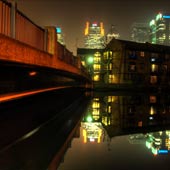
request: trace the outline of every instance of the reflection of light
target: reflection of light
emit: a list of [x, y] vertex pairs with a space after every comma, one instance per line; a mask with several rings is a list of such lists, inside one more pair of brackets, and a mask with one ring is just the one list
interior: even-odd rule
[[92, 122], [92, 117], [90, 116], [88, 116], [86, 120], [88, 121], [86, 122]]
[[153, 120], [153, 117], [151, 116], [148, 118], [151, 120]]
[[87, 137], [86, 130], [84, 128], [83, 131], [84, 143], [87, 143]]
[[35, 71], [31, 71], [30, 73], [29, 71], [29, 76], [34, 76], [38, 73]]
[[86, 143], [87, 143], [87, 141], [91, 142], [95, 142], [96, 141], [98, 143], [102, 142], [101, 141], [102, 131], [102, 127], [101, 123], [97, 122], [91, 122], [93, 123], [87, 122], [83, 123], [82, 122], [83, 132], [82, 130], [83, 134], [83, 142]]
[[151, 143], [148, 141], [146, 141], [146, 146], [149, 150], [151, 147]]
[[168, 152], [168, 150], [158, 150], [158, 153], [161, 154], [167, 154]]
[[156, 96], [150, 96], [150, 103], [156, 103]]
[[156, 114], [155, 113], [153, 106], [151, 106], [150, 111], [150, 115]]

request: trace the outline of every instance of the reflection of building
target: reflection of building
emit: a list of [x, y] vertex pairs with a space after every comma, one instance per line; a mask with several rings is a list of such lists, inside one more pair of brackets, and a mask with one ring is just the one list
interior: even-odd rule
[[95, 23], [97, 22], [90, 24], [92, 23], [86, 22], [85, 33], [85, 48], [92, 49], [100, 49], [104, 48], [104, 27], [102, 22], [99, 23], [101, 24]]
[[102, 127], [101, 123], [97, 122], [82, 122], [82, 125], [81, 123], [83, 130], [83, 141], [84, 143], [91, 142], [95, 142], [99, 143], [101, 142], [102, 134]]
[[[92, 121], [101, 122], [103, 127], [107, 132], [107, 134], [111, 137], [125, 133], [132, 131], [134, 133], [143, 128], [145, 131], [148, 127], [152, 126], [169, 124], [170, 120], [170, 111], [169, 113], [170, 104], [169, 106], [170, 99], [168, 95], [160, 93], [156, 94], [141, 94], [137, 93], [137, 94], [113, 95], [102, 94], [94, 93], [94, 98], [90, 107], [91, 108], [88, 112], [90, 116]], [[133, 143], [138, 138], [142, 136], [141, 135], [134, 138]]]
[[150, 133], [148, 133], [148, 137], [146, 141], [146, 147], [151, 150], [151, 151], [154, 155], [167, 154], [170, 152], [170, 131], [166, 130], [167, 131], [162, 131]]
[[145, 23], [134, 23], [131, 28], [131, 40], [137, 42], [144, 43], [149, 41], [149, 25]]
[[170, 45], [170, 14], [166, 14], [158, 13], [155, 19], [153, 19], [150, 23], [150, 31], [151, 29], [150, 38], [150, 42], [154, 44]]

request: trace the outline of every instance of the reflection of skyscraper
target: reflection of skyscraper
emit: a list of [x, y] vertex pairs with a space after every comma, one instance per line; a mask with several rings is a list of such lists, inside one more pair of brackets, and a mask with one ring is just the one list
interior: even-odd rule
[[151, 151], [154, 155], [163, 154], [168, 154], [170, 150], [170, 131], [166, 130], [167, 131], [162, 131], [150, 133], [148, 133], [148, 137], [146, 143], [146, 147], [149, 149], [151, 149]]
[[104, 27], [102, 22], [99, 23], [101, 24], [96, 23], [96, 22], [91, 24], [88, 22], [86, 22], [85, 35], [85, 48], [92, 49], [103, 49], [104, 47]]
[[170, 45], [170, 14], [165, 14], [159, 13], [158, 15], [157, 13], [156, 19], [153, 19], [150, 23], [150, 31], [151, 29], [150, 38], [150, 42], [155, 44]]

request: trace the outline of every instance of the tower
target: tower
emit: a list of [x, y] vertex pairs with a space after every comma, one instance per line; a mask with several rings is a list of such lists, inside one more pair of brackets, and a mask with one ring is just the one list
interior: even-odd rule
[[131, 40], [135, 42], [144, 43], [149, 41], [149, 24], [143, 23], [134, 23], [131, 28]]
[[170, 14], [168, 14], [158, 13], [155, 19], [151, 20], [150, 25], [150, 42], [156, 44], [166, 45], [170, 45]]
[[104, 37], [104, 27], [102, 22], [99, 23], [99, 24], [96, 22], [92, 23], [92, 24], [88, 22], [86, 22], [85, 33], [84, 31], [85, 39], [85, 48], [92, 49], [103, 49], [104, 47], [104, 42], [105, 44]]

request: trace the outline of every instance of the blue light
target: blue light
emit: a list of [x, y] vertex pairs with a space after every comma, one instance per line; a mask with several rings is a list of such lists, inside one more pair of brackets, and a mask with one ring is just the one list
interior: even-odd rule
[[57, 27], [56, 30], [57, 33], [61, 33], [61, 28]]
[[168, 152], [168, 150], [159, 150], [158, 153], [161, 154], [167, 154]]
[[168, 19], [170, 19], [170, 16], [168, 15], [163, 15], [163, 18]]

